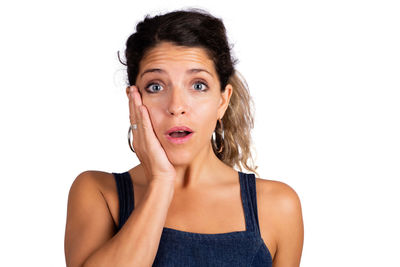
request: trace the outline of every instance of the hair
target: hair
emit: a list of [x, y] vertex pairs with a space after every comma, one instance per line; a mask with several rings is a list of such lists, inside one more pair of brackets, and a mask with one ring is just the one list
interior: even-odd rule
[[[251, 135], [251, 130], [254, 126], [253, 111], [254, 104], [249, 93], [247, 84], [242, 76], [233, 66], [238, 62], [231, 55], [231, 48], [228, 42], [225, 27], [221, 19], [215, 17], [206, 11], [198, 8], [191, 8], [184, 10], [177, 10], [152, 17], [148, 15], [136, 25], [136, 32], [127, 38], [125, 53], [126, 63], [119, 61], [127, 67], [128, 85], [135, 85], [139, 69], [139, 64], [145, 53], [162, 42], [170, 42], [179, 46], [204, 48], [207, 54], [214, 64], [219, 79], [221, 92], [224, 92], [227, 84], [232, 84], [233, 90], [229, 105], [222, 119], [224, 139], [222, 136], [221, 124], [216, 122], [215, 134], [215, 142], [211, 139], [214, 154], [222, 161], [233, 168], [236, 164], [242, 172], [242, 165], [248, 170], [258, 174], [256, 170], [259, 166], [255, 166], [251, 151], [252, 140]], [[216, 143], [222, 144], [217, 149]], [[223, 146], [222, 152], [218, 153], [218, 151]], [[251, 165], [247, 164], [250, 159]]]

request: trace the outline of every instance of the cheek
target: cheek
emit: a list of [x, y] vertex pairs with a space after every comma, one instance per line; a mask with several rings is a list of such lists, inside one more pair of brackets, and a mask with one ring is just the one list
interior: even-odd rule
[[204, 105], [200, 106], [194, 110], [193, 118], [196, 118], [195, 122], [197, 127], [205, 134], [207, 134], [207, 136], [213, 132], [215, 127], [216, 120], [217, 114], [217, 109], [215, 105]]

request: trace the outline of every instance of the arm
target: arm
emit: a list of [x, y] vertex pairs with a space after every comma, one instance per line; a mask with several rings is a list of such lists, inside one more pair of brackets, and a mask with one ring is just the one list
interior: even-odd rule
[[301, 205], [300, 200], [296, 192], [289, 186], [283, 183], [280, 183], [281, 185], [275, 202], [276, 212], [278, 220], [277, 227], [277, 249], [273, 263], [273, 267], [296, 267], [300, 266], [300, 263], [303, 246], [304, 236], [304, 230]]
[[69, 193], [65, 239], [65, 249], [66, 263], [68, 267], [95, 266], [151, 266], [155, 258], [169, 206], [172, 199], [174, 188], [173, 184], [165, 182], [157, 181], [151, 183], [143, 199], [136, 207], [124, 225], [116, 235], [115, 227], [106, 202], [99, 188], [93, 173], [88, 171], [82, 173], [77, 177], [72, 185]]

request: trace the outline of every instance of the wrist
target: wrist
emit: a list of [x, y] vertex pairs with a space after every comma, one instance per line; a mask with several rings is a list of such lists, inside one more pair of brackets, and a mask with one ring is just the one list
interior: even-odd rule
[[158, 192], [159, 193], [169, 192], [173, 194], [175, 187], [173, 180], [161, 179], [152, 179], [150, 183], [149, 184], [149, 190]]

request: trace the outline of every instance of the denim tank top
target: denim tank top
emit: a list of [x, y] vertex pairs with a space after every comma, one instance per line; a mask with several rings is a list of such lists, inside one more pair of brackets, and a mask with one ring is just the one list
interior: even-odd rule
[[[270, 252], [260, 234], [257, 210], [255, 175], [238, 171], [239, 175], [241, 198], [245, 216], [246, 230], [225, 233], [207, 234], [188, 232], [170, 228], [164, 227], [162, 233], [157, 253], [152, 266], [183, 266], [187, 267], [208, 266], [236, 266], [244, 267], [255, 266], [272, 267], [272, 258]], [[119, 202], [119, 223], [117, 230], [119, 231], [130, 215], [134, 208], [134, 203], [133, 186], [129, 172], [122, 173], [113, 173], [117, 186]]]

